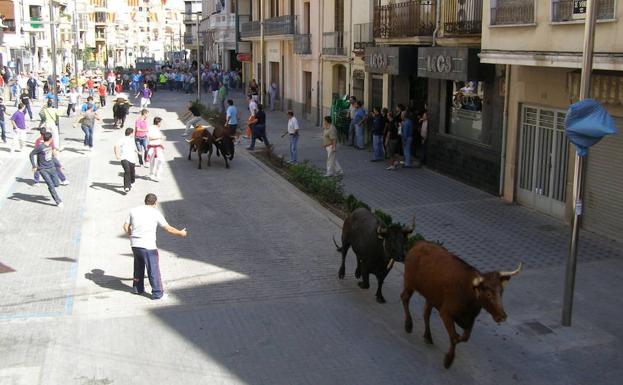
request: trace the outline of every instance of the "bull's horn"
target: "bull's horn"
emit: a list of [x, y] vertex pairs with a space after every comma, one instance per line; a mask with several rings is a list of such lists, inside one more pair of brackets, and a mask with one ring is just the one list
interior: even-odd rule
[[412, 223], [410, 226], [405, 226], [403, 230], [404, 230], [404, 232], [410, 233], [414, 231], [415, 229], [416, 224], [416, 220], [415, 216], [413, 216]]
[[391, 270], [395, 262], [394, 258], [392, 258], [389, 263], [388, 262], [387, 269], [388, 271]]
[[517, 274], [521, 271], [523, 264], [524, 263], [520, 262], [518, 267], [516, 270], [508, 272], [506, 271], [500, 271], [499, 273], [501, 277], [511, 277]]
[[476, 287], [480, 285], [484, 280], [485, 279], [481, 276], [478, 276], [474, 278], [472, 282], [473, 286]]
[[381, 225], [380, 224], [377, 228], [377, 233], [379, 234], [383, 234], [387, 233], [387, 228]]

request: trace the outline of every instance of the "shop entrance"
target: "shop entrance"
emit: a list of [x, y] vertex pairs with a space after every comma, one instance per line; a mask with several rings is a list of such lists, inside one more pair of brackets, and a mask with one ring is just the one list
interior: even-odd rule
[[304, 105], [304, 115], [311, 115], [312, 105], [312, 73], [304, 70], [303, 75], [304, 84], [303, 82], [304, 89], [303, 87]]
[[525, 105], [521, 110], [521, 122], [519, 142], [517, 200], [522, 204], [558, 218], [564, 219], [565, 213], [566, 191], [566, 180], [569, 157], [569, 143], [564, 134], [564, 122], [566, 114], [565, 110], [557, 110]]

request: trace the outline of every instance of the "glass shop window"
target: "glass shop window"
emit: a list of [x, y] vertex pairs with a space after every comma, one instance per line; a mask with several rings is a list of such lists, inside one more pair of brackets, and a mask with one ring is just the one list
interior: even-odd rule
[[460, 81], [453, 81], [449, 82], [449, 94], [450, 118], [448, 124], [448, 133], [460, 137], [477, 141], [481, 141], [483, 125], [482, 120], [483, 115], [484, 85], [483, 81], [473, 81], [464, 82]]

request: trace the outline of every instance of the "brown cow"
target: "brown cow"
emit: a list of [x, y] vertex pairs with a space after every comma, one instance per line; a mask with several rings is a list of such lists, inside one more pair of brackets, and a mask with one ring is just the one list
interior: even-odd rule
[[[513, 272], [492, 272], [482, 273], [438, 244], [422, 241], [410, 249], [405, 259], [404, 289], [401, 295], [405, 316], [405, 329], [407, 333], [412, 333], [413, 323], [409, 309], [409, 301], [414, 291], [419, 292], [426, 300], [423, 317], [425, 324], [424, 338], [428, 343], [433, 344], [430, 328], [430, 316], [433, 308], [437, 309], [450, 338], [450, 348], [445, 356], [444, 365], [448, 369], [454, 360], [456, 343], [468, 341], [476, 318], [483, 307], [498, 324], [507, 319], [502, 302], [503, 286], [522, 269], [522, 264]], [[455, 329], [455, 323], [463, 329], [463, 333], [460, 337]]]
[[189, 149], [188, 160], [191, 160], [191, 155], [194, 150], [198, 153], [198, 168], [201, 169], [202, 157], [201, 157], [203, 153], [208, 153], [208, 166], [212, 165], [211, 164], [211, 159], [213, 139], [211, 134], [208, 128], [205, 128], [201, 125], [197, 125], [192, 133], [191, 138], [186, 140], [189, 144]]

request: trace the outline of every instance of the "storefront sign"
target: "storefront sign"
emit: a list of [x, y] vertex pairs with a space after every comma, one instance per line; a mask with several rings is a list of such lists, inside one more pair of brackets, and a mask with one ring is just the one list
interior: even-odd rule
[[404, 46], [406, 47], [365, 47], [365, 55], [364, 60], [366, 72], [378, 74], [389, 74], [393, 75], [414, 73], [414, 69], [411, 63], [417, 58], [417, 48]]
[[451, 80], [464, 81], [477, 78], [476, 73], [479, 61], [477, 55], [477, 50], [465, 48], [426, 47], [419, 49], [417, 63], [417, 76], [422, 77]]
[[252, 54], [246, 53], [238, 53], [237, 56], [237, 60], [240, 62], [251, 62], [252, 60]]

